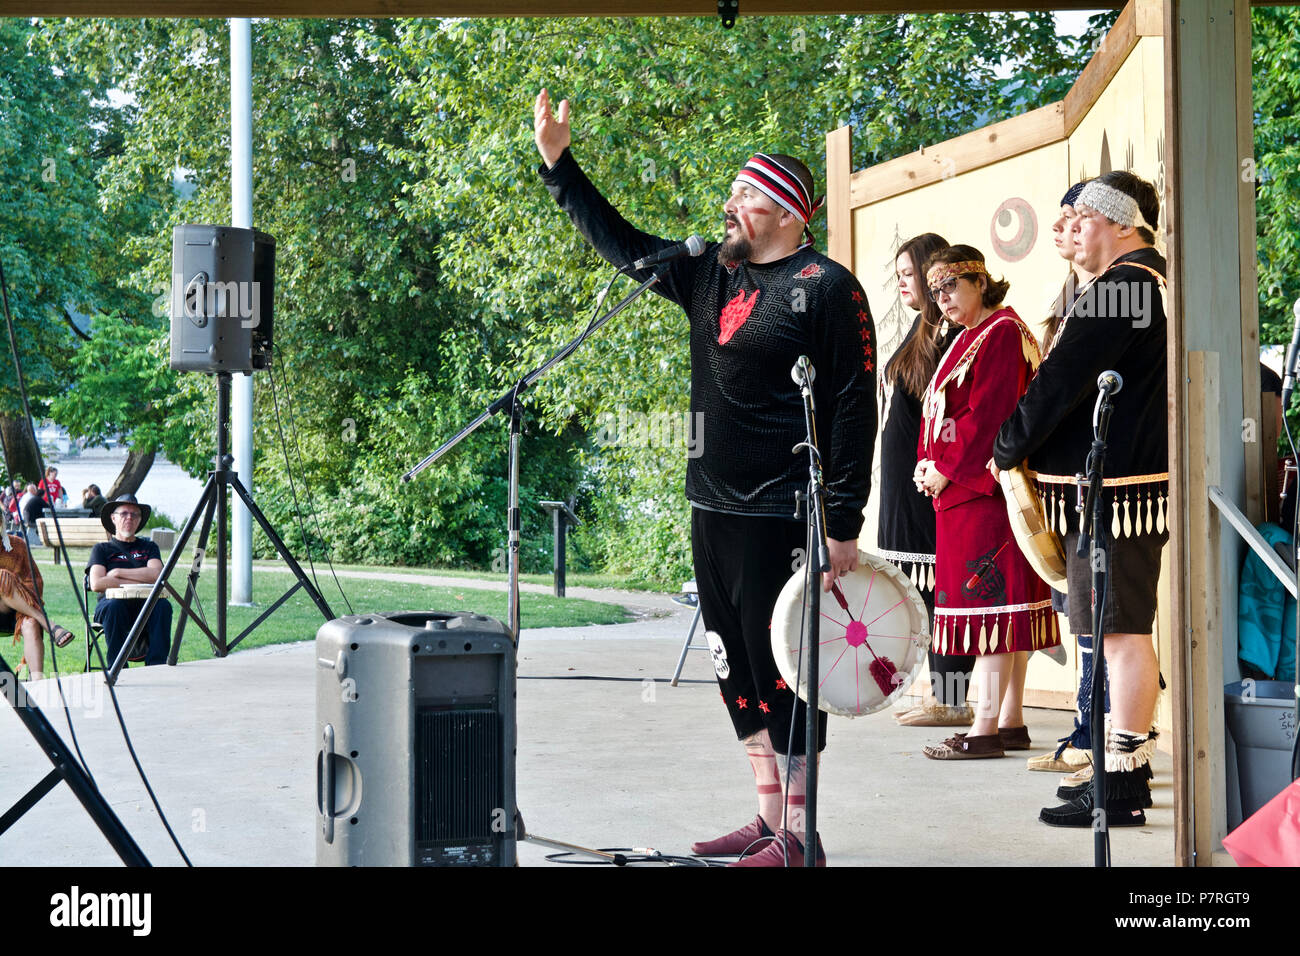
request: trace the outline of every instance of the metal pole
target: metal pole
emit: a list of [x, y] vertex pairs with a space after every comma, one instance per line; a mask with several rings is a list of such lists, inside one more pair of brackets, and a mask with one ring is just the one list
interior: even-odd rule
[[566, 557], [565, 557], [567, 517], [560, 508], [553, 509], [554, 544], [555, 550], [553, 566], [554, 574], [554, 594], [558, 597], [565, 598], [565, 587]]
[[[251, 21], [247, 19], [230, 19], [231, 72], [231, 225], [238, 228], [253, 228], [251, 50]], [[253, 490], [253, 379], [251, 374], [234, 377], [232, 395], [232, 431], [234, 468], [245, 488]], [[236, 500], [231, 512], [232, 604], [247, 605], [252, 603], [252, 576], [251, 559], [252, 519], [243, 502]], [[220, 494], [226, 494], [224, 483]], [[218, 539], [224, 537], [219, 528]]]

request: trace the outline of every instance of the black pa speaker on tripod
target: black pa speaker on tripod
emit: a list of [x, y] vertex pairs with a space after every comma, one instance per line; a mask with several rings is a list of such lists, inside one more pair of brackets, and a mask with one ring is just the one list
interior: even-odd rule
[[252, 372], [270, 367], [273, 336], [273, 300], [275, 261], [275, 239], [255, 229], [186, 223], [173, 229], [173, 258], [170, 367], [176, 370], [208, 372]]

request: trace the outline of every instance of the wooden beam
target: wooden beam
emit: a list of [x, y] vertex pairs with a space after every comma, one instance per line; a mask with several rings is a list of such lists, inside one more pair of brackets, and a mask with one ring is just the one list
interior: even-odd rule
[[1124, 7], [1116, 21], [1099, 46], [1064, 99], [1064, 133], [1068, 136], [1074, 131], [1117, 73], [1138, 42], [1135, 3], [1129, 3]]
[[1209, 486], [1217, 483], [1227, 499], [1241, 504], [1248, 497], [1240, 422], [1245, 413], [1241, 380], [1247, 360], [1255, 367], [1258, 357], [1243, 354], [1247, 321], [1243, 315], [1243, 266], [1254, 247], [1254, 236], [1244, 233], [1241, 185], [1242, 84], [1250, 69], [1246, 7], [1235, 0], [1171, 0], [1166, 22], [1170, 97], [1167, 103], [1166, 171], [1172, 190], [1167, 208], [1171, 230], [1170, 280], [1175, 299], [1170, 326], [1171, 422], [1182, 422], [1178, 458], [1171, 460], [1171, 483], [1181, 536], [1174, 544], [1182, 566], [1172, 579], [1183, 591], [1174, 608], [1184, 616], [1173, 650], [1184, 657], [1173, 682], [1182, 697], [1174, 718], [1184, 727], [1174, 742], [1186, 751], [1175, 764], [1182, 779], [1176, 781], [1177, 858], [1179, 862], [1210, 865], [1227, 829], [1223, 676], [1235, 672], [1237, 588], [1242, 542], [1223, 527], [1205, 497]]
[[[690, 16], [717, 17], [716, 0], [268, 0], [40, 0], [0, 0], [0, 16], [87, 17], [337, 17], [610, 17]], [[903, 4], [895, 0], [867, 0], [801, 4], [795, 0], [739, 0], [741, 17], [782, 15], [849, 14], [1085, 10], [1122, 5], [1091, 0], [1009, 0], [992, 4], [956, 3], [927, 0], [917, 4]]]
[[1065, 138], [1063, 104], [1058, 102], [857, 172], [851, 178], [850, 207], [856, 208], [936, 182], [1061, 140]]
[[1135, 14], [1135, 30], [1138, 37], [1147, 36], [1164, 36], [1163, 0], [1134, 0]]
[[1227, 826], [1219, 821], [1226, 804], [1226, 762], [1223, 743], [1224, 715], [1221, 592], [1221, 523], [1208, 496], [1208, 487], [1220, 484], [1220, 357], [1217, 352], [1189, 351], [1187, 358], [1188, 395], [1187, 452], [1189, 476], [1186, 520], [1191, 529], [1203, 529], [1205, 535], [1189, 553], [1189, 623], [1186, 643], [1189, 682], [1186, 701], [1191, 713], [1189, 748], [1195, 856], [1197, 865], [1211, 866], [1214, 851], [1219, 848]]
[[1254, 423], [1254, 443], [1243, 445], [1245, 464], [1245, 491], [1244, 512], [1253, 525], [1265, 520], [1268, 483], [1265, 472], [1276, 474], [1276, 451], [1263, 443], [1268, 437], [1263, 418], [1259, 353], [1254, 162], [1253, 95], [1252, 91], [1250, 6], [1248, 0], [1234, 0], [1235, 50], [1238, 64], [1245, 64], [1245, 68], [1236, 71], [1237, 156], [1241, 161], [1250, 160], [1237, 177], [1242, 359], [1243, 416]]
[[1186, 639], [1188, 622], [1187, 603], [1189, 564], [1186, 511], [1187, 457], [1184, 452], [1187, 428], [1183, 411], [1187, 406], [1185, 347], [1185, 308], [1181, 288], [1185, 270], [1179, 208], [1170, 198], [1182, 195], [1180, 167], [1176, 159], [1181, 149], [1182, 129], [1179, 120], [1180, 88], [1177, 81], [1177, 15], [1175, 0], [1163, 0], [1166, 172], [1166, 189], [1162, 199], [1169, 285], [1167, 300], [1167, 406], [1169, 426], [1169, 494], [1170, 572], [1171, 679], [1169, 684], [1172, 701], [1174, 845], [1175, 866], [1191, 866], [1195, 860], [1191, 821], [1189, 744], [1188, 671]]
[[851, 142], [852, 130], [850, 126], [845, 126], [826, 134], [826, 169], [827, 191], [826, 196], [828, 243], [828, 256], [852, 272], [853, 268], [853, 217], [850, 205], [850, 186], [852, 171]]

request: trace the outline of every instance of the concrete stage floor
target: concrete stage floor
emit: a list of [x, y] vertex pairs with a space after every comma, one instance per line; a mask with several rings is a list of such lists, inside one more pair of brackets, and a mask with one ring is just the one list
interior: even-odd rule
[[[519, 668], [518, 804], [531, 833], [588, 847], [649, 846], [684, 855], [693, 840], [717, 835], [753, 818], [755, 807], [751, 771], [718, 698], [707, 652], [691, 652], [679, 687], [668, 686], [692, 612], [661, 596], [569, 588], [570, 594], [625, 603], [642, 617], [628, 625], [523, 631]], [[197, 866], [312, 866], [315, 854], [315, 646], [310, 641], [237, 653], [227, 659], [124, 671], [116, 690], [138, 755], [181, 843]], [[1059, 775], [1026, 771], [1025, 755], [1042, 752], [1073, 725], [1071, 713], [1030, 709], [1026, 721], [1039, 748], [1003, 759], [947, 763], [925, 759], [920, 748], [947, 735], [943, 728], [900, 728], [887, 712], [855, 720], [833, 717], [822, 769], [818, 824], [831, 866], [1091, 866], [1092, 832], [1054, 829], [1037, 822], [1038, 808], [1054, 803]], [[110, 804], [155, 866], [181, 864], [130, 762], [101, 679], [80, 676], [63, 680], [81, 749]], [[58, 786], [0, 839], [0, 863], [8, 865], [117, 866], [117, 857], [65, 785]], [[1174, 847], [1170, 756], [1159, 752], [1147, 827], [1111, 831], [1112, 856], [1116, 866], [1172, 866]], [[9, 807], [48, 772], [51, 766], [9, 707], [0, 708], [0, 811]], [[65, 718], [47, 680], [34, 695], [64, 740], [71, 745]], [[547, 848], [525, 843], [518, 853], [523, 866], [550, 866]]]

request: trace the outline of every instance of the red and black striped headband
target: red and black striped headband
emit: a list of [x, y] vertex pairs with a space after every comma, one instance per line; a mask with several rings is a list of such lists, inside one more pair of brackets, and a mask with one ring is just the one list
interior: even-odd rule
[[736, 178], [741, 181], [753, 186], [777, 204], [799, 218], [805, 225], [805, 233], [812, 217], [824, 204], [825, 196], [814, 201], [796, 174], [766, 154], [758, 153], [747, 161]]

